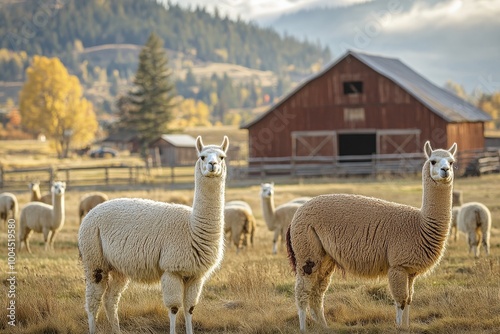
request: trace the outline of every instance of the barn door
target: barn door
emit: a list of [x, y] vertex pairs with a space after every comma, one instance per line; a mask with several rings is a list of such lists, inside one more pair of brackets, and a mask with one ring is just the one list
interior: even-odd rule
[[395, 154], [414, 153], [421, 152], [420, 141], [420, 129], [395, 129], [393, 130], [377, 130], [378, 143], [377, 154]]
[[292, 139], [292, 156], [300, 158], [309, 157], [309, 158], [320, 157], [333, 157], [337, 155], [336, 131], [295, 131], [291, 133]]

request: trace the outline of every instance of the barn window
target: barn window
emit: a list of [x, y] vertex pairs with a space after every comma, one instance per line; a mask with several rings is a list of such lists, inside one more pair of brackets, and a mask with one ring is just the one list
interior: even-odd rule
[[365, 121], [365, 112], [364, 108], [344, 108], [344, 121], [347, 122], [361, 122]]
[[363, 82], [359, 81], [351, 81], [349, 82], [344, 82], [343, 85], [344, 94], [346, 95], [359, 94], [363, 93]]

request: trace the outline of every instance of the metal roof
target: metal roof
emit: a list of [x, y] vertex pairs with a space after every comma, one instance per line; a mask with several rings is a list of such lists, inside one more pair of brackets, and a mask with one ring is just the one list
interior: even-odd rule
[[389, 79], [402, 88], [428, 108], [448, 122], [452, 123], [465, 122], [482, 122], [491, 120], [490, 115], [445, 89], [437, 86], [414, 71], [398, 59], [394, 58], [390, 58], [352, 51], [348, 52], [328, 66], [322, 71], [310, 77], [265, 112], [248, 123], [241, 126], [243, 128], [248, 128], [280, 105], [310, 82], [323, 75], [348, 56], [352, 56], [371, 68], [378, 73]]
[[165, 135], [161, 135], [161, 139], [165, 140], [167, 142], [176, 147], [193, 147], [193, 149], [196, 145], [196, 139], [193, 137], [189, 135], [185, 134], [163, 134]]

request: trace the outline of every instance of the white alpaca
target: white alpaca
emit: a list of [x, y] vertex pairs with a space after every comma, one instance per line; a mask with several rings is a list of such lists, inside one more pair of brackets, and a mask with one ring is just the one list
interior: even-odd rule
[[278, 248], [278, 241], [281, 240], [281, 245], [283, 245], [285, 239], [285, 235], [288, 227], [291, 222], [294, 215], [298, 208], [305, 202], [304, 198], [298, 199], [298, 202], [290, 201], [275, 208], [274, 195], [274, 183], [262, 183], [260, 196], [261, 196], [262, 211], [264, 220], [269, 230], [274, 232], [273, 242], [273, 246], [272, 250], [273, 254], [277, 254]]
[[210, 275], [219, 265], [223, 257], [224, 241], [224, 206], [226, 171], [225, 158], [229, 143], [226, 135], [221, 145], [203, 145], [201, 137], [196, 138], [196, 146], [199, 158], [196, 163], [193, 208], [183, 205], [140, 199], [117, 199], [106, 201], [89, 212], [84, 218], [79, 230], [78, 243], [86, 280], [86, 309], [88, 316], [90, 334], [95, 333], [98, 310], [102, 299], [107, 317], [111, 323], [113, 333], [119, 333], [118, 304], [121, 295], [130, 280], [146, 283], [154, 283], [161, 281], [164, 303], [169, 310], [170, 326], [170, 334], [175, 333], [177, 311], [183, 306], [184, 310], [186, 333], [192, 334], [192, 313], [199, 300], [203, 286]]
[[43, 233], [45, 244], [45, 250], [52, 248], [56, 234], [62, 229], [65, 221], [65, 204], [64, 199], [66, 183], [64, 182], [55, 182], [51, 189], [53, 206], [39, 202], [31, 202], [24, 207], [21, 211], [20, 218], [20, 238], [21, 244], [20, 248], [21, 250], [24, 242], [28, 251], [30, 254], [29, 239], [32, 232]]
[[4, 225], [6, 225], [9, 218], [9, 213], [11, 218], [15, 220], [18, 214], [19, 208], [17, 199], [15, 195], [11, 193], [6, 192], [1, 194], [0, 195], [0, 219], [3, 219], [4, 223]]
[[491, 214], [488, 208], [484, 204], [476, 202], [470, 202], [461, 206], [458, 211], [457, 220], [457, 226], [460, 231], [466, 234], [469, 247], [469, 253], [473, 251], [475, 258], [479, 256], [480, 251], [479, 247], [481, 242], [485, 250], [487, 256], [489, 255], [490, 245]]
[[249, 204], [243, 201], [230, 201], [225, 204], [224, 219], [225, 217], [225, 226], [224, 230], [226, 234], [230, 234], [232, 242], [236, 246], [237, 252], [243, 247], [248, 245], [249, 243], [253, 245], [253, 240], [256, 227], [255, 219], [251, 208]]
[[108, 200], [109, 199], [107, 195], [103, 193], [99, 192], [95, 192], [93, 193], [89, 193], [84, 195], [80, 201], [79, 207], [79, 211], [80, 223], [85, 215], [92, 209], [98, 205]]
[[375, 198], [348, 194], [334, 194], [315, 197], [302, 206], [295, 215], [287, 233], [287, 248], [291, 264], [296, 274], [295, 296], [298, 309], [300, 329], [304, 333], [306, 329], [306, 311], [309, 306], [315, 320], [327, 328], [324, 313], [324, 295], [330, 283], [331, 275], [335, 268], [363, 277], [376, 278], [380, 275], [387, 274], [391, 293], [396, 303], [396, 325], [409, 327], [409, 309], [414, 289], [414, 281], [417, 276], [426, 273], [438, 264], [443, 254], [451, 222], [452, 192], [454, 175], [452, 166], [457, 149], [456, 143], [448, 150], [438, 149], [434, 151], [426, 141], [424, 149], [427, 159], [422, 168], [422, 182], [423, 186], [422, 205], [420, 209]]
[[36, 181], [37, 182], [32, 182], [29, 184], [29, 188], [31, 193], [31, 200], [29, 201], [36, 202], [40, 202], [52, 205], [52, 195], [50, 192], [42, 196], [41, 194], [40, 187], [40, 182]]

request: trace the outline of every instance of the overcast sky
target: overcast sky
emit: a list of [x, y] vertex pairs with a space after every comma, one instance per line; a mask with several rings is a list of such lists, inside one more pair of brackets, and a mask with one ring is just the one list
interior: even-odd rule
[[[363, 2], [373, 2], [372, 0], [169, 0], [185, 7], [201, 6], [211, 12], [216, 7], [222, 16], [228, 15], [233, 19], [240, 18], [246, 21], [253, 21], [263, 26], [271, 25], [276, 29], [314, 41], [318, 39], [330, 47], [333, 54], [336, 58], [346, 50], [339, 50], [340, 42], [352, 44], [355, 49], [397, 57], [439, 85], [443, 85], [449, 79], [464, 85], [469, 92], [479, 86], [483, 92], [500, 91], [500, 0], [387, 0], [374, 2], [374, 6], [365, 6], [364, 16], [332, 18], [334, 22], [326, 18], [309, 21], [288, 22], [288, 26], [284, 27], [283, 22], [275, 21], [283, 14], [288, 14], [304, 9], [345, 6]], [[375, 29], [376, 36], [370, 36], [370, 45], [361, 47], [355, 44], [356, 31], [367, 31]], [[396, 6], [397, 11], [391, 12], [390, 6]], [[338, 15], [349, 15], [348, 11]]]
[[[282, 14], [291, 12], [306, 8], [310, 8], [326, 6], [332, 7], [348, 5], [363, 2], [368, 2], [372, 0], [170, 0], [171, 2], [194, 8], [199, 5], [210, 11], [216, 6], [222, 15], [228, 15], [235, 20], [238, 16], [245, 21], [252, 20], [258, 21], [276, 17]], [[438, 4], [434, 6], [430, 6], [416, 5], [411, 13], [411, 17], [402, 17], [400, 21], [401, 25], [408, 25], [408, 22], [426, 25], [430, 19], [434, 23], [440, 23], [435, 20], [443, 18], [450, 19], [461, 20], [472, 17], [485, 16], [500, 20], [498, 15], [500, 12], [500, 0], [437, 0]], [[413, 18], [420, 18], [424, 20], [413, 20]], [[409, 0], [394, 0], [394, 2], [403, 1]], [[390, 26], [396, 27], [395, 23]]]
[[[339, 6], [348, 5], [361, 2], [366, 2], [372, 0], [171, 0], [172, 3], [177, 3], [183, 6], [190, 6], [194, 8], [199, 5], [210, 11], [216, 6], [222, 15], [228, 15], [235, 20], [238, 17], [246, 21], [255, 21], [271, 19], [285, 13], [296, 11], [305, 8], [318, 7], [327, 5], [332, 7]], [[168, 2], [166, 0], [161, 1]]]

